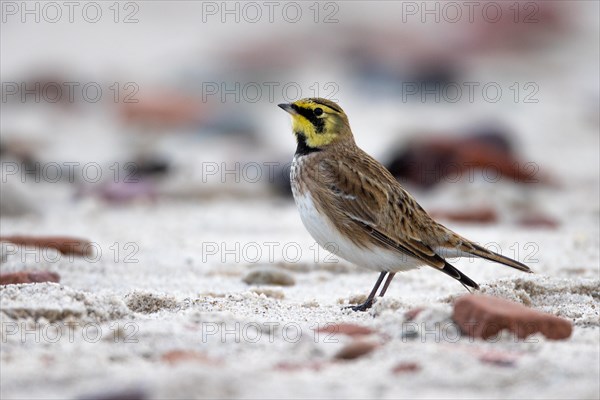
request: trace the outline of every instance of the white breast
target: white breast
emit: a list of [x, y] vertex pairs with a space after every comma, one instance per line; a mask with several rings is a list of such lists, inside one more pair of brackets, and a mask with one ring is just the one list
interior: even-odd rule
[[321, 214], [316, 208], [311, 195], [307, 192], [301, 194], [294, 190], [294, 196], [303, 224], [318, 244], [326, 250], [356, 265], [376, 271], [390, 271], [395, 272], [407, 270], [419, 267], [422, 263], [413, 258], [401, 254], [397, 252], [378, 247], [362, 248], [356, 245], [339, 232], [326, 216]]

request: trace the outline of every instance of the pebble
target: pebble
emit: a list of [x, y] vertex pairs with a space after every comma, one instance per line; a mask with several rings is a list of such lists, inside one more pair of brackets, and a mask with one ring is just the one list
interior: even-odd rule
[[127, 306], [131, 311], [148, 314], [154, 313], [164, 309], [170, 310], [175, 309], [178, 305], [177, 301], [174, 297], [138, 291], [135, 291], [126, 295], [125, 300]]
[[406, 311], [404, 315], [405, 321], [409, 322], [414, 320], [424, 309], [425, 308], [419, 307], [411, 309], [407, 311]]
[[412, 362], [402, 362], [393, 367], [392, 372], [394, 374], [412, 373], [418, 371], [422, 368], [416, 363]]
[[136, 103], [121, 103], [120, 113], [125, 121], [132, 124], [140, 124], [144, 126], [173, 127], [184, 127], [195, 126], [204, 119], [203, 116], [206, 104], [203, 103], [196, 98], [174, 92], [162, 91], [147, 94]]
[[285, 271], [280, 269], [268, 266], [264, 266], [251, 269], [244, 277], [242, 281], [249, 285], [267, 285], [290, 286], [296, 285], [294, 277]]
[[456, 222], [467, 223], [471, 223], [490, 224], [498, 221], [498, 216], [495, 210], [491, 208], [481, 208], [479, 209], [475, 209], [459, 211], [434, 211], [429, 214], [435, 219], [443, 219]]
[[117, 390], [109, 391], [102, 393], [98, 393], [86, 395], [78, 398], [81, 400], [145, 400], [149, 398], [145, 391], [138, 389], [125, 389], [121, 390]]
[[330, 323], [315, 330], [319, 333], [338, 334], [345, 335], [353, 337], [357, 336], [370, 335], [376, 332], [370, 328], [364, 326], [348, 323], [342, 323], [338, 324], [334, 323]]
[[503, 367], [512, 367], [516, 366], [517, 356], [506, 353], [500, 352], [488, 351], [483, 354], [479, 357], [479, 361], [483, 363]]
[[358, 358], [370, 353], [378, 346], [376, 343], [360, 340], [356, 340], [341, 348], [334, 356], [335, 359], [344, 360], [350, 360]]
[[213, 364], [217, 362], [204, 354], [196, 351], [190, 350], [173, 350], [165, 353], [161, 355], [161, 360], [172, 365], [179, 364], [183, 362], [198, 362], [202, 363]]
[[456, 138], [446, 133], [424, 139], [415, 140], [402, 148], [395, 151], [393, 156], [386, 167], [402, 184], [407, 182], [425, 189], [430, 188], [442, 182], [468, 176], [475, 169], [489, 169], [503, 177], [508, 181], [519, 183], [551, 183], [551, 178], [527, 167], [526, 163], [519, 158], [510, 139], [510, 134], [502, 127], [488, 126], [471, 133], [470, 135]]
[[0, 285], [20, 284], [29, 283], [52, 282], [56, 283], [60, 282], [60, 277], [57, 273], [46, 271], [20, 271], [22, 272], [9, 273], [0, 275]]
[[43, 248], [52, 248], [57, 250], [64, 255], [87, 256], [92, 256], [94, 247], [92, 246], [90, 241], [84, 239], [72, 237], [52, 236], [36, 236], [15, 235], [11, 236], [1, 236], [0, 240], [22, 246], [29, 246]]
[[459, 326], [464, 334], [474, 338], [481, 338], [485, 339], [496, 336], [501, 330], [506, 329], [513, 333], [519, 338], [524, 338], [536, 333], [542, 333], [546, 338], [556, 340], [569, 338], [572, 332], [572, 323], [565, 319], [535, 310], [511, 301], [496, 297], [481, 295], [465, 295], [457, 299], [454, 305], [453, 319]]
[[319, 371], [324, 368], [327, 364], [321, 361], [312, 361], [310, 362], [300, 363], [282, 362], [275, 365], [274, 369], [280, 371], [294, 372], [297, 371], [306, 370]]
[[556, 229], [560, 224], [558, 221], [548, 216], [542, 215], [532, 215], [528, 216], [523, 216], [518, 222], [518, 224], [525, 227], [536, 228]]

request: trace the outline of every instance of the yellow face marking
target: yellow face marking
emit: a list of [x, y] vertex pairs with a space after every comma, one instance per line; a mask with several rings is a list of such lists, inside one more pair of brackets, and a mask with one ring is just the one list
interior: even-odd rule
[[[301, 111], [292, 114], [292, 125], [294, 134], [301, 134], [305, 136], [307, 145], [313, 148], [318, 148], [329, 144], [335, 140], [339, 135], [337, 127], [338, 123], [338, 112], [326, 105], [317, 103], [304, 99], [291, 103]], [[314, 115], [314, 110], [318, 108], [322, 109], [323, 113], [319, 116]], [[312, 121], [304, 115], [302, 115], [302, 110], [306, 113], [310, 112]], [[319, 132], [314, 122], [322, 124], [322, 130]]]

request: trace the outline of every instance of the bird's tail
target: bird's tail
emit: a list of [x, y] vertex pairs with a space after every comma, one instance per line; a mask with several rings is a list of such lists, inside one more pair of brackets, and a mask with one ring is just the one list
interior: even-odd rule
[[448, 275], [457, 280], [470, 292], [472, 291], [468, 288], [479, 289], [479, 285], [452, 265], [448, 263], [448, 262], [444, 260], [445, 264], [443, 268], [440, 268], [440, 271]]
[[462, 252], [470, 254], [492, 261], [500, 263], [524, 272], [533, 273], [533, 272], [529, 267], [522, 263], [502, 255], [486, 249], [483, 247], [471, 242], [464, 242], [458, 247]]

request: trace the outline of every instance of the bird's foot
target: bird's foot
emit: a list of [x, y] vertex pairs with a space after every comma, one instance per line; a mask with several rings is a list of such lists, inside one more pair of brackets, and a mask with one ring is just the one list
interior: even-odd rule
[[343, 307], [347, 309], [348, 308], [352, 309], [354, 311], [359, 311], [363, 312], [366, 311], [371, 308], [373, 304], [373, 300], [368, 300], [363, 303], [359, 305], [353, 306], [351, 306]]

